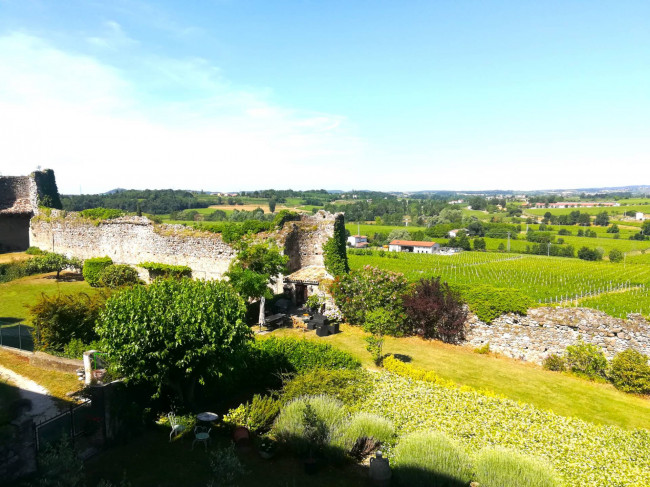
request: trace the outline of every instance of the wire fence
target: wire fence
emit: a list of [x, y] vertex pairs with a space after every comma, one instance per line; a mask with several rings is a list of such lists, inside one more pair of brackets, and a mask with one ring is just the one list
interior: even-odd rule
[[27, 351], [34, 351], [34, 340], [32, 334], [32, 327], [20, 323], [16, 324], [4, 324], [0, 320], [0, 345]]

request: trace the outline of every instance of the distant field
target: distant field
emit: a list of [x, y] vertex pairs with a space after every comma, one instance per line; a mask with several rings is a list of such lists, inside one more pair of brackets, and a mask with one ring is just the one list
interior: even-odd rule
[[603, 311], [612, 316], [622, 318], [626, 318], [629, 313], [639, 313], [650, 319], [650, 292], [648, 287], [639, 287], [623, 292], [614, 292], [600, 295], [579, 300], [574, 304], [581, 307], [587, 307], [597, 309]]
[[[370, 256], [349, 255], [350, 267], [357, 270], [367, 264], [393, 271], [404, 273], [409, 280], [414, 281], [424, 277], [439, 277], [452, 284], [486, 284], [497, 287], [508, 287], [517, 289], [539, 302], [548, 302], [580, 297], [589, 293], [598, 293], [629, 286], [650, 285], [650, 266], [639, 264], [616, 264], [605, 261], [597, 262], [588, 262], [577, 259], [500, 253], [464, 252], [451, 256], [400, 253], [398, 259], [389, 259], [376, 253]], [[642, 307], [649, 307], [650, 303], [645, 302]]]
[[[360, 224], [360, 230], [361, 234], [371, 237], [376, 233], [387, 233], [387, 234], [396, 229], [403, 230], [407, 230], [411, 232], [426, 230], [426, 227], [418, 226], [396, 226], [386, 225], [364, 224]], [[346, 229], [349, 230], [352, 235], [356, 235], [358, 231], [358, 224], [349, 221], [346, 225]]]
[[627, 205], [629, 206], [609, 207], [574, 208], [542, 208], [526, 209], [524, 213], [541, 216], [543, 216], [547, 211], [554, 215], [567, 215], [574, 211], [578, 210], [582, 213], [586, 213], [594, 216], [606, 210], [610, 216], [615, 215], [621, 215], [625, 212], [630, 211], [650, 213], [650, 206], [646, 205]]

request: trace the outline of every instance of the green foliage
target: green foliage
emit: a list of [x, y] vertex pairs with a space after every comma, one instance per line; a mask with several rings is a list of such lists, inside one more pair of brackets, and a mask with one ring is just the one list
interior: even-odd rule
[[305, 396], [291, 401], [282, 409], [275, 423], [273, 430], [279, 440], [287, 444], [291, 449], [300, 454], [317, 451], [332, 443], [338, 428], [346, 418], [345, 411], [341, 402], [334, 398], [327, 396]]
[[611, 362], [608, 374], [608, 379], [613, 383], [615, 387], [625, 392], [644, 394], [650, 393], [650, 367], [648, 364], [649, 357], [633, 349], [628, 349], [615, 355]]
[[289, 221], [300, 221], [300, 214], [285, 209], [278, 212], [273, 219], [273, 226], [279, 229], [283, 228], [284, 224]]
[[535, 304], [533, 300], [522, 294], [518, 289], [504, 288], [497, 288], [487, 285], [476, 285], [474, 286], [459, 286], [455, 287], [460, 291], [461, 296], [466, 300], [470, 308], [477, 316], [481, 320], [488, 323], [500, 316], [507, 313], [513, 313], [522, 315], [526, 315], [529, 308]]
[[250, 243], [242, 240], [238, 247], [239, 252], [236, 258], [232, 261], [226, 274], [235, 289], [246, 299], [272, 298], [272, 293], [269, 284], [274, 284], [279, 274], [286, 273], [286, 266], [288, 262], [288, 256], [283, 255], [280, 248], [273, 242], [257, 243]]
[[578, 250], [577, 257], [580, 259], [588, 261], [595, 261], [602, 260], [603, 252], [599, 249], [591, 249], [585, 246], [583, 246]]
[[30, 246], [25, 252], [26, 254], [31, 255], [41, 255], [45, 253], [44, 251], [39, 248], [34, 246]]
[[106, 256], [106, 257], [91, 258], [84, 261], [82, 273], [85, 281], [92, 287], [99, 287], [100, 283], [99, 281], [103, 270], [114, 263], [110, 257]]
[[394, 330], [398, 330], [399, 334], [404, 333], [405, 317], [403, 311], [402, 298], [407, 288], [407, 281], [402, 274], [392, 272], [369, 266], [337, 277], [332, 287], [332, 293], [335, 301], [348, 323], [362, 327], [366, 321], [368, 311], [380, 308], [384, 309], [398, 320], [394, 324]]
[[592, 379], [601, 378], [605, 378], [608, 362], [602, 350], [598, 345], [585, 343], [579, 340], [575, 345], [566, 346], [566, 361], [568, 369], [577, 374]]
[[304, 396], [326, 395], [337, 398], [347, 406], [352, 406], [366, 396], [371, 390], [368, 372], [363, 369], [335, 369], [317, 368], [304, 370], [285, 383], [282, 393], [282, 397], [286, 401]]
[[80, 269], [82, 265], [80, 260], [75, 258], [68, 258], [61, 254], [45, 252], [31, 259], [24, 261], [20, 264], [23, 268], [25, 275], [29, 275], [48, 272], [57, 272], [57, 279], [58, 279], [62, 270], [69, 268], [75, 269]]
[[166, 279], [171, 278], [180, 279], [186, 277], [191, 277], [192, 271], [190, 267], [182, 265], [172, 265], [153, 262], [144, 262], [137, 265], [140, 267], [146, 269], [149, 273], [151, 279], [160, 278]]
[[138, 284], [140, 281], [137, 271], [132, 267], [128, 265], [110, 265], [102, 269], [99, 278], [99, 285], [103, 287], [114, 288], [130, 285]]
[[241, 426], [248, 428], [251, 432], [261, 434], [269, 431], [275, 419], [279, 413], [282, 402], [278, 399], [272, 396], [262, 396], [255, 394], [251, 401], [230, 410], [223, 418], [223, 423], [233, 428]]
[[475, 463], [476, 479], [482, 487], [560, 487], [561, 484], [553, 470], [544, 462], [521, 454], [514, 451], [501, 448], [485, 448], [479, 452]]
[[91, 342], [87, 344], [80, 339], [74, 338], [64, 346], [62, 356], [73, 359], [82, 359], [84, 351], [95, 350], [100, 350], [101, 346], [100, 342], [96, 340]]
[[433, 431], [420, 431], [407, 434], [401, 438], [394, 451], [394, 464], [395, 473], [401, 484], [416, 487], [426, 487], [433, 485], [444, 487], [457, 487], [466, 486], [472, 479], [472, 473], [470, 457], [459, 444], [441, 432]]
[[83, 293], [72, 295], [57, 294], [50, 296], [43, 294], [38, 302], [30, 308], [31, 321], [34, 327], [34, 342], [37, 349], [47, 351], [63, 352], [66, 345], [73, 339], [77, 339], [84, 343], [90, 343], [98, 338], [95, 332], [95, 323], [101, 311], [105, 307], [106, 296], [102, 294], [87, 295]]
[[619, 250], [614, 248], [615, 249], [610, 250], [608, 257], [609, 257], [610, 262], [617, 263], [622, 262], [624, 257], [623, 253]]
[[311, 340], [288, 337], [272, 337], [254, 341], [253, 349], [259, 351], [263, 361], [270, 370], [292, 372], [310, 370], [318, 368], [337, 369], [358, 369], [361, 365], [358, 359], [348, 353], [333, 347], [329, 344]]
[[157, 397], [167, 385], [183, 400], [192, 403], [195, 383], [209, 377], [217, 377], [232, 369], [241, 350], [252, 339], [250, 330], [243, 321], [246, 306], [231, 286], [222, 281], [168, 280], [155, 280], [149, 287], [139, 286], [124, 289], [110, 298], [96, 328], [103, 342], [103, 347], [118, 374], [135, 383], [148, 383], [155, 387]]
[[41, 171], [37, 171], [32, 174], [39, 189], [39, 204], [49, 208], [62, 209], [62, 204], [56, 183], [54, 171], [50, 169], [46, 169]]
[[116, 209], [109, 209], [100, 207], [100, 208], [85, 209], [80, 212], [80, 215], [85, 218], [96, 220], [106, 220], [118, 218], [124, 216], [124, 212], [120, 210]]
[[381, 444], [385, 444], [393, 441], [396, 433], [394, 424], [389, 420], [378, 415], [364, 412], [358, 412], [351, 417], [341, 429], [340, 434], [337, 439], [337, 443], [354, 456], [362, 456], [355, 452], [364, 453], [363, 449], [367, 448], [367, 442], [372, 442], [371, 449]]
[[371, 335], [365, 338], [366, 344], [367, 342], [366, 350], [370, 353], [374, 363], [378, 366], [381, 366], [383, 361], [383, 346], [384, 340], [383, 335]]
[[232, 444], [226, 447], [221, 447], [210, 454], [210, 467], [212, 475], [212, 480], [208, 483], [208, 487], [216, 487], [236, 485], [237, 480], [249, 473], [240, 460], [235, 449], [235, 445]]
[[474, 349], [474, 353], [485, 355], [488, 355], [490, 352], [490, 346], [489, 342], [486, 342], [485, 344], [481, 346]]
[[70, 443], [68, 437], [64, 435], [57, 443], [48, 443], [38, 457], [38, 487], [85, 487], [85, 476], [83, 459], [79, 458], [75, 450]]
[[552, 354], [544, 359], [543, 364], [543, 368], [547, 370], [553, 371], [564, 372], [567, 368], [567, 362], [565, 358], [556, 354]]
[[338, 276], [349, 272], [349, 266], [347, 257], [345, 225], [343, 215], [337, 215], [334, 224], [334, 234], [323, 246], [324, 265], [329, 273], [334, 276]]

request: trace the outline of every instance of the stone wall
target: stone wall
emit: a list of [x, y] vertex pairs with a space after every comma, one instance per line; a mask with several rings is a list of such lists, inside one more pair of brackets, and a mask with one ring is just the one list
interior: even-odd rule
[[503, 315], [488, 325], [471, 314], [467, 324], [466, 343], [474, 347], [479, 347], [489, 342], [490, 350], [507, 356], [533, 362], [540, 363], [550, 354], [562, 354], [567, 346], [576, 343], [579, 339], [602, 347], [604, 353], [610, 359], [618, 352], [632, 348], [650, 356], [650, 324], [640, 315], [630, 315], [629, 319], [614, 318], [603, 312], [585, 308], [562, 308], [543, 307], [530, 309], [527, 317], [511, 314]]
[[[32, 219], [30, 229], [30, 244], [39, 248], [84, 259], [93, 257], [110, 256], [115, 263], [134, 265], [148, 261], [174, 265], [185, 265], [191, 267], [194, 278], [217, 279], [222, 277], [237, 252], [224, 242], [219, 234], [198, 230], [180, 225], [155, 225], [145, 217], [125, 217], [97, 222], [80, 217], [78, 213], [69, 213], [53, 210], [50, 215], [38, 215]], [[322, 211], [314, 215], [304, 216], [298, 222], [287, 222], [281, 231], [260, 235], [260, 237], [273, 237], [290, 257], [291, 271], [309, 265], [323, 265], [322, 246], [333, 233], [334, 215]]]
[[30, 176], [20, 177], [0, 177], [0, 250], [26, 250], [29, 245], [29, 220], [37, 209], [38, 193], [34, 178]]

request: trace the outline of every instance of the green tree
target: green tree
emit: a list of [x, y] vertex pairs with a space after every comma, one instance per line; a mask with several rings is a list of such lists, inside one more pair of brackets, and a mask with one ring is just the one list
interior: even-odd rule
[[116, 372], [128, 381], [149, 384], [154, 387], [157, 398], [167, 386], [174, 391], [181, 400], [192, 405], [196, 383], [211, 377], [217, 377], [231, 370], [235, 364], [239, 352], [251, 339], [250, 329], [243, 321], [245, 306], [242, 299], [228, 283], [221, 281], [194, 281], [186, 278], [181, 280], [157, 280], [149, 286], [137, 286], [126, 289], [114, 295], [108, 300], [99, 320], [96, 330], [102, 340], [103, 348]]
[[395, 324], [400, 319], [396, 314], [394, 310], [387, 310], [384, 308], [377, 308], [366, 314], [366, 320], [363, 326], [364, 330], [372, 334], [365, 338], [367, 345], [367, 349], [370, 353], [376, 365], [381, 365], [384, 357], [383, 353], [384, 335], [389, 334], [395, 334]]
[[618, 249], [614, 248], [609, 253], [609, 259], [611, 262], [618, 263], [622, 261], [624, 257], [622, 252]]
[[605, 231], [608, 233], [611, 233], [616, 234], [620, 233], [620, 230], [617, 224], [615, 223]]
[[272, 213], [274, 213], [276, 208], [276, 200], [272, 198], [268, 200], [269, 210]]
[[608, 226], [609, 224], [609, 217], [608, 212], [604, 211], [597, 215], [595, 219], [594, 224], [600, 226]]
[[266, 299], [270, 299], [273, 295], [269, 286], [276, 283], [278, 275], [287, 273], [288, 256], [282, 255], [280, 248], [273, 241], [253, 243], [244, 240], [239, 243], [238, 248], [239, 252], [236, 258], [231, 263], [226, 275], [239, 294], [248, 301], [260, 300], [260, 318], [264, 317], [264, 305]]
[[482, 238], [475, 238], [473, 242], [474, 250], [479, 251], [485, 251], [486, 249], [486, 243], [484, 239]]

